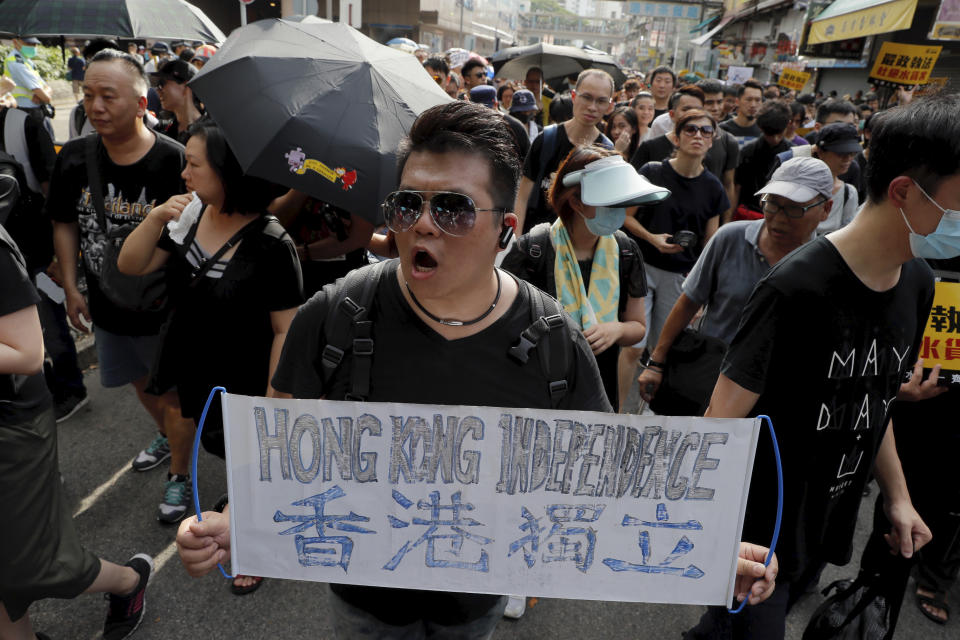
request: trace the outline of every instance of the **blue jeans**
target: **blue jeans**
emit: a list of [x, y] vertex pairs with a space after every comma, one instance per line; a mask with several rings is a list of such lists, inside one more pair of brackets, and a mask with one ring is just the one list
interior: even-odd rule
[[491, 638], [498, 622], [502, 617], [508, 599], [504, 595], [489, 611], [479, 618], [462, 624], [451, 626], [442, 625], [429, 620], [421, 620], [405, 626], [395, 626], [384, 623], [365, 611], [346, 602], [339, 595], [329, 591], [334, 627], [334, 637], [340, 640], [486, 640]]

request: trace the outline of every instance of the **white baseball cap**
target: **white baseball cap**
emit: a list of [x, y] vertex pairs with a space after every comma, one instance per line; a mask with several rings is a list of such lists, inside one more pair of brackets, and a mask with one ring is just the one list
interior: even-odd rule
[[563, 181], [564, 186], [581, 185], [580, 199], [585, 204], [592, 206], [620, 206], [624, 207], [656, 203], [664, 200], [672, 194], [669, 190], [654, 184], [641, 175], [619, 155], [612, 155], [589, 163], [581, 170], [572, 172], [564, 176]]

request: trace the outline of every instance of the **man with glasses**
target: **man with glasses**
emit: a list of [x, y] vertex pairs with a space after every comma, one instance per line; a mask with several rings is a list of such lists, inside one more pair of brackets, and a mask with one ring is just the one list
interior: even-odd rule
[[[399, 153], [399, 190], [389, 195], [382, 208], [387, 225], [395, 235], [399, 259], [384, 264], [368, 317], [377, 340], [370, 367], [368, 401], [550, 408], [553, 404], [548, 377], [535, 357], [522, 364], [507, 353], [531, 322], [531, 306], [536, 295], [567, 322], [556, 328], [570, 345], [569, 388], [557, 408], [611, 412], [588, 342], [558, 304], [537, 289], [494, 267], [495, 256], [504, 249], [517, 221], [512, 208], [520, 166], [512, 133], [500, 117], [492, 117], [489, 108], [460, 100], [428, 109], [416, 121]], [[337, 638], [488, 638], [504, 612], [507, 596], [394, 589], [334, 584], [330, 586], [334, 629]], [[283, 397], [342, 399], [351, 388], [352, 356], [328, 379], [324, 379], [321, 355], [326, 345], [324, 325], [339, 293], [328, 287], [304, 305], [291, 324], [272, 385]], [[209, 570], [198, 559], [216, 554], [216, 546], [203, 546], [216, 526], [225, 531], [229, 524], [221, 514], [211, 513], [181, 528], [178, 537], [182, 561], [194, 576]]]
[[540, 222], [551, 222], [557, 217], [547, 202], [545, 191], [550, 188], [553, 176], [560, 164], [574, 147], [592, 144], [598, 144], [609, 149], [613, 148], [612, 142], [600, 132], [603, 117], [613, 110], [614, 81], [606, 72], [596, 69], [588, 69], [580, 72], [573, 94], [573, 118], [557, 125], [548, 126], [533, 142], [526, 158], [514, 208], [519, 221], [518, 228], [524, 233]]
[[487, 76], [485, 63], [475, 58], [471, 58], [464, 65], [461, 70], [461, 74], [464, 82], [463, 91], [467, 94], [475, 87], [485, 85]]
[[441, 88], [445, 89], [450, 73], [449, 65], [443, 55], [435, 54], [430, 56], [424, 61], [423, 66], [427, 72]]
[[[764, 218], [758, 220], [738, 221], [723, 225], [710, 240], [683, 282], [682, 291], [665, 321], [656, 345], [651, 350], [650, 361], [665, 365], [671, 347], [702, 306], [706, 308], [699, 330], [705, 335], [718, 338], [729, 344], [735, 335], [743, 308], [754, 286], [787, 254], [813, 238], [817, 225], [826, 218], [830, 210], [833, 181], [830, 169], [820, 160], [808, 157], [791, 159], [776, 170], [770, 182], [756, 193], [763, 201]], [[648, 366], [639, 377], [640, 394], [648, 403], [654, 398], [663, 378], [662, 366]]]

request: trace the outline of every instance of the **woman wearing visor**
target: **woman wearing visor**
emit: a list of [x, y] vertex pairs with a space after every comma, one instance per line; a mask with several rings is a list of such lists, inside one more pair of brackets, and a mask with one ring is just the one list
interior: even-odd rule
[[669, 191], [651, 184], [639, 175], [618, 153], [595, 146], [574, 148], [560, 167], [549, 193], [550, 206], [559, 214], [554, 223], [541, 223], [519, 238], [515, 247], [505, 259], [502, 267], [557, 298], [574, 320], [579, 322], [597, 360], [606, 393], [612, 405], [618, 408], [617, 359], [620, 345], [636, 344], [645, 334], [644, 297], [647, 291], [643, 259], [635, 242], [619, 230], [626, 216], [625, 207], [659, 201], [669, 196]]

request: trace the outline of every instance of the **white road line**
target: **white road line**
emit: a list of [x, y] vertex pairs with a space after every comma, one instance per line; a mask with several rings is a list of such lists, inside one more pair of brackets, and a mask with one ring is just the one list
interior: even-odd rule
[[81, 502], [77, 510], [72, 516], [76, 518], [92, 507], [101, 496], [118, 482], [123, 475], [132, 469], [130, 460], [109, 479], [98, 487], [85, 498]]
[[176, 545], [176, 541], [173, 541], [162, 551], [158, 555], [154, 557], [154, 575], [159, 572], [170, 559], [171, 557], [175, 556], [177, 548]]

